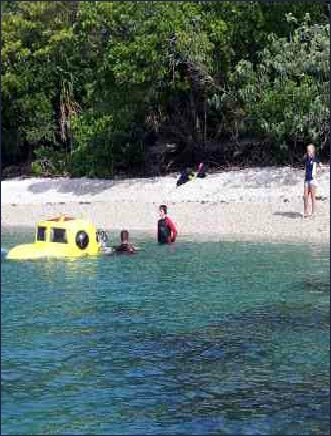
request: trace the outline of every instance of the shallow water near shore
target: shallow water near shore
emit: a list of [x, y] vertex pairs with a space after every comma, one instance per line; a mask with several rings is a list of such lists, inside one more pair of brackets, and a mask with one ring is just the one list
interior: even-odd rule
[[[330, 258], [328, 246], [299, 244], [226, 242], [191, 242], [186, 238], [172, 246], [158, 246], [147, 234], [132, 234], [132, 239], [142, 247], [136, 256], [112, 256], [77, 259], [17, 262], [2, 260], [2, 434], [283, 434], [321, 435], [330, 433], [329, 348]], [[16, 244], [33, 240], [33, 229], [3, 231], [1, 244], [6, 250]]]

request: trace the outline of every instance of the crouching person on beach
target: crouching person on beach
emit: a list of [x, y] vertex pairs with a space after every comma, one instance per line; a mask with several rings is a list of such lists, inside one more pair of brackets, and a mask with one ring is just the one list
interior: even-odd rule
[[312, 207], [311, 216], [313, 217], [315, 212], [316, 196], [316, 192], [318, 184], [316, 179], [317, 175], [317, 167], [321, 168], [322, 166], [319, 160], [315, 155], [315, 148], [313, 144], [309, 144], [307, 147], [307, 153], [304, 158], [305, 168], [304, 193], [303, 199], [304, 201], [304, 218], [308, 218], [308, 206], [309, 194], [311, 197], [311, 201]]
[[189, 168], [185, 168], [181, 173], [179, 178], [176, 183], [176, 187], [178, 187], [190, 181], [194, 178], [194, 174], [192, 170]]
[[196, 176], [198, 178], [202, 178], [206, 177], [206, 171], [205, 166], [203, 162], [200, 162]]
[[122, 230], [120, 236], [121, 240], [121, 244], [118, 246], [114, 247], [114, 249], [115, 253], [120, 254], [126, 253], [127, 254], [135, 254], [138, 248], [133, 245], [129, 243], [129, 232], [126, 230]]
[[157, 235], [158, 241], [161, 244], [166, 244], [170, 243], [175, 242], [177, 235], [177, 231], [176, 227], [169, 217], [167, 215], [167, 206], [165, 205], [160, 205], [159, 208], [160, 218], [158, 222], [158, 231]]

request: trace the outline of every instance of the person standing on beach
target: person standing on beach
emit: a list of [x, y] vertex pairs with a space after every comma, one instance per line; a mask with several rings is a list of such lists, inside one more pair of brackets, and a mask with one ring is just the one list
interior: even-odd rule
[[158, 233], [157, 237], [160, 244], [166, 244], [170, 243], [175, 242], [177, 235], [177, 231], [176, 227], [169, 217], [167, 215], [167, 206], [165, 205], [160, 205], [159, 208], [160, 218], [158, 222]]
[[316, 196], [316, 190], [318, 185], [316, 180], [317, 172], [317, 167], [322, 168], [322, 165], [318, 159], [315, 154], [315, 148], [313, 144], [309, 144], [307, 147], [307, 153], [304, 158], [305, 169], [304, 192], [304, 197], [303, 195], [304, 203], [304, 218], [308, 218], [308, 207], [309, 195], [311, 196], [311, 200], [312, 208], [311, 216], [313, 217], [315, 212]]

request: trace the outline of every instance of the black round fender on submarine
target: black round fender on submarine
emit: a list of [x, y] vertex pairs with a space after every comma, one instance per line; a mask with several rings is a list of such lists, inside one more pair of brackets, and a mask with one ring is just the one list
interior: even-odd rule
[[77, 232], [75, 240], [76, 240], [76, 244], [78, 247], [78, 248], [82, 249], [82, 250], [87, 248], [89, 243], [89, 237], [87, 233], [84, 231], [82, 230]]

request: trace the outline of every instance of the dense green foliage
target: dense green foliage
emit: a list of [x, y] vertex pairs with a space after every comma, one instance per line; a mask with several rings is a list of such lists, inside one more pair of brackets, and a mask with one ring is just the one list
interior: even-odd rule
[[[144, 173], [179, 167], [182, 162], [193, 163], [201, 158], [222, 164], [240, 162], [247, 151], [242, 144], [248, 138], [258, 146], [257, 158], [248, 152], [248, 162], [260, 164], [275, 162], [293, 162], [302, 154], [305, 144], [312, 139], [322, 152], [329, 140], [329, 27], [327, 6], [323, 3], [281, 3], [277, 4], [224, 2], [53, 2], [2, 2], [2, 152], [3, 166], [29, 161], [35, 174], [61, 174], [109, 177], [120, 170]], [[153, 168], [150, 156], [155, 144], [159, 145], [158, 165]]]

